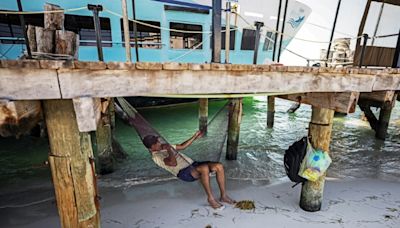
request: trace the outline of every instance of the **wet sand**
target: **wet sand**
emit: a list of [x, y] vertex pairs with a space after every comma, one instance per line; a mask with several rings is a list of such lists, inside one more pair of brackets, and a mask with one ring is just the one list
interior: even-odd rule
[[[325, 186], [323, 206], [321, 211], [313, 213], [302, 211], [298, 205], [301, 187], [291, 188], [292, 183], [284, 180], [276, 184], [268, 185], [259, 185], [248, 182], [233, 180], [228, 180], [228, 187], [230, 195], [237, 200], [255, 200], [256, 209], [251, 211], [242, 211], [229, 205], [222, 211], [214, 210], [207, 206], [205, 196], [200, 183], [186, 183], [177, 180], [134, 186], [127, 188], [101, 188], [101, 213], [102, 227], [205, 227], [209, 225], [213, 227], [369, 227], [400, 227], [400, 183], [384, 181], [375, 179], [350, 179], [344, 180], [328, 179]], [[52, 190], [48, 189], [20, 195], [18, 199], [11, 200], [14, 204], [7, 203], [6, 196], [1, 196], [0, 220], [3, 227], [60, 227]], [[217, 186], [213, 177], [213, 190], [217, 193]], [[36, 200], [36, 204], [28, 205]], [[22, 207], [14, 207], [19, 203]]]

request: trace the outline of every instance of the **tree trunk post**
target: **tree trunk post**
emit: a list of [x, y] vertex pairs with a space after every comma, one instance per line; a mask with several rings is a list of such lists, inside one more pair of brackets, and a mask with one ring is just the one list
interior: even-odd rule
[[[321, 149], [328, 152], [331, 138], [332, 127], [333, 123], [334, 111], [329, 109], [319, 108], [312, 107], [312, 116], [311, 121], [309, 127], [309, 133], [310, 141], [313, 147]], [[325, 178], [325, 174], [316, 181], [308, 181], [303, 184], [301, 192], [300, 206], [303, 210], [312, 212], [319, 211], [321, 208]]]
[[389, 125], [389, 123], [393, 106], [391, 105], [383, 105], [380, 110], [378, 124], [376, 130], [376, 138], [383, 140], [385, 140], [386, 136], [387, 136], [387, 132]]
[[237, 158], [238, 147], [240, 128], [241, 121], [242, 115], [242, 98], [233, 98], [235, 99], [231, 99], [231, 102], [229, 108], [229, 114], [228, 131], [227, 146], [226, 159], [229, 160], [236, 160]]
[[208, 98], [200, 98], [199, 101], [199, 130], [203, 132], [206, 136], [207, 132], [208, 116]]
[[51, 169], [60, 220], [61, 220], [61, 227], [100, 227], [100, 221], [99, 204], [97, 194], [96, 174], [95, 173], [91, 140], [89, 133], [80, 133], [77, 124], [73, 104], [71, 100], [46, 100], [43, 103], [51, 151], [49, 155], [49, 161]]
[[275, 107], [275, 97], [273, 96], [268, 96], [268, 103], [267, 120], [267, 127], [269, 128], [273, 128], [274, 123]]
[[100, 174], [106, 174], [110, 173], [114, 171], [114, 161], [113, 154], [112, 139], [113, 141], [112, 134], [112, 124], [110, 116], [110, 107], [111, 103], [107, 99], [103, 99], [102, 106], [102, 111], [101, 118], [97, 127], [96, 136], [96, 143], [97, 147], [96, 154], [96, 158], [98, 166], [98, 170]]

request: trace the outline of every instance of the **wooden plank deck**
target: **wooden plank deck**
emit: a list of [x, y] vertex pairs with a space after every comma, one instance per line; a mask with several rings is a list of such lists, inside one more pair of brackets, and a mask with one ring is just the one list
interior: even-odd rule
[[325, 68], [255, 65], [219, 64], [155, 63], [91, 62], [39, 60], [8, 61], [2, 60], [0, 67], [0, 99], [17, 100], [58, 99], [69, 99], [83, 97], [153, 96], [208, 94], [242, 94], [265, 93], [283, 93], [326, 92], [365, 92], [394, 90], [400, 90], [400, 69], [393, 69], [377, 70], [353, 68]]

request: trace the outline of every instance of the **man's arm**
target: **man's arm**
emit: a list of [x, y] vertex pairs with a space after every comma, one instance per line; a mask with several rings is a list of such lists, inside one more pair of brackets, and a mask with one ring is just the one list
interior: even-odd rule
[[185, 149], [193, 143], [193, 141], [194, 141], [199, 138], [202, 137], [203, 133], [201, 131], [197, 131], [193, 136], [184, 142], [180, 144], [177, 144], [176, 146], [176, 150], [183, 150]]

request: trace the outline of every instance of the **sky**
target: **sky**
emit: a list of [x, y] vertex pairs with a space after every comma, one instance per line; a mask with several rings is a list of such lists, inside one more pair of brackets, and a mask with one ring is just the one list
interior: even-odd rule
[[[331, 32], [329, 30], [320, 28], [312, 24], [315, 24], [329, 28], [332, 28], [336, 11], [338, 0], [296, 0], [309, 6], [312, 10], [312, 12], [304, 25], [296, 35], [296, 37], [322, 41], [329, 41]], [[349, 36], [356, 37], [365, 6], [367, 0], [342, 0], [339, 14], [336, 26], [336, 31], [334, 38], [350, 37]], [[382, 25], [378, 31], [378, 35], [396, 33], [399, 31], [400, 25], [400, 7], [394, 7], [385, 5], [384, 11], [381, 22]], [[320, 49], [328, 49], [328, 44], [322, 44], [306, 42], [298, 40], [292, 40], [288, 47], [288, 49], [304, 56], [310, 59], [319, 59], [320, 55]], [[376, 22], [376, 19], [380, 9], [380, 3], [373, 3], [367, 22], [366, 31], [372, 36]], [[281, 62], [287, 65], [306, 65], [307, 61], [286, 51], [282, 53]], [[390, 37], [390, 42], [385, 38], [385, 43], [395, 44], [395, 39]], [[353, 39], [352, 44], [354, 50], [355, 42]]]

